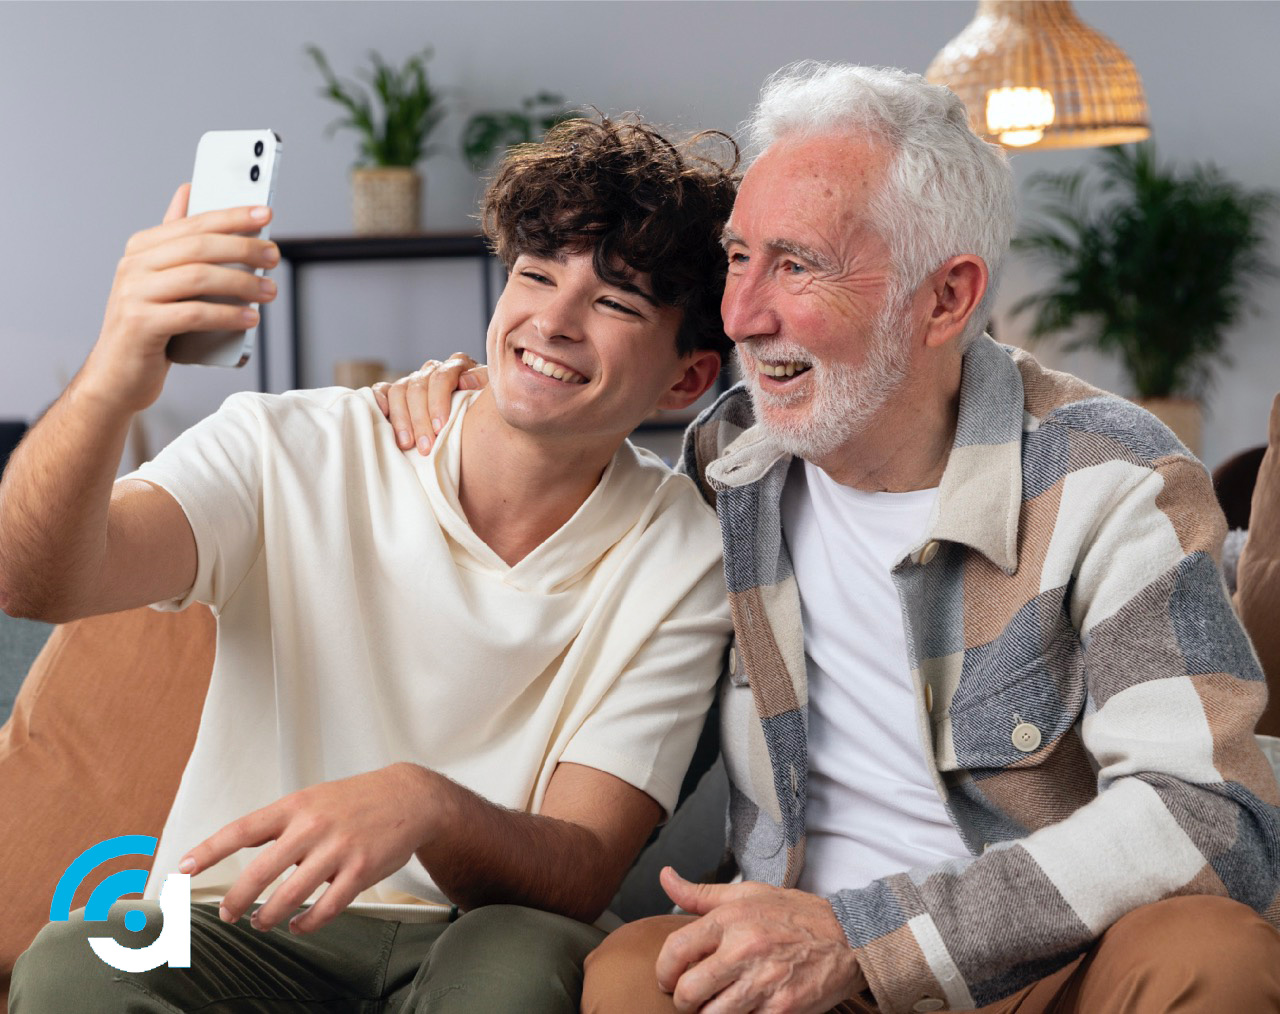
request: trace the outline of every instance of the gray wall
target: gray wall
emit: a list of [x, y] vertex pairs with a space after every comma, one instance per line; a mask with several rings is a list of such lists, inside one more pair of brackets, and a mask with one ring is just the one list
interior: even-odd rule
[[[356, 152], [352, 134], [323, 135], [335, 111], [315, 94], [319, 79], [302, 54], [304, 43], [319, 43], [339, 70], [354, 67], [371, 47], [396, 61], [429, 42], [433, 80], [450, 89], [455, 110], [441, 130], [452, 148], [468, 111], [508, 103], [544, 87], [612, 112], [638, 107], [652, 119], [685, 128], [733, 127], [742, 120], [768, 71], [801, 56], [889, 64], [919, 70], [973, 15], [971, 2], [709, 3], [202, 3], [185, 3], [0, 3], [0, 104], [5, 150], [0, 163], [0, 293], [0, 418], [38, 414], [77, 369], [97, 333], [114, 266], [129, 234], [158, 220], [176, 184], [188, 178], [195, 141], [205, 129], [272, 126], [286, 139], [275, 226], [280, 235], [337, 234], [349, 229], [347, 172]], [[1274, 42], [1280, 35], [1280, 7], [1272, 3], [1078, 3], [1081, 16], [1127, 49], [1143, 76], [1162, 153], [1180, 160], [1214, 160], [1246, 185], [1280, 184], [1280, 131], [1276, 130]], [[427, 355], [482, 347], [478, 286], [473, 265], [325, 267], [307, 277], [305, 306], [312, 323], [310, 384], [329, 383], [335, 359], [374, 356], [408, 369]], [[1263, 441], [1270, 397], [1280, 385], [1280, 297], [1274, 287], [1259, 294], [1262, 311], [1230, 335], [1235, 366], [1221, 375], [1207, 424], [1205, 458], [1213, 464], [1238, 448]], [[243, 371], [177, 370], [148, 421], [157, 444], [216, 406], [227, 393], [256, 384], [253, 367]], [[428, 160], [427, 227], [466, 229], [476, 194], [475, 179], [454, 152]], [[1016, 262], [1009, 272], [996, 321], [1002, 340], [1021, 342], [1024, 322], [1007, 318], [1007, 308], [1034, 280]], [[1112, 365], [1046, 350], [1041, 357], [1115, 390], [1124, 386]], [[1088, 153], [1026, 153], [1014, 159], [1018, 175], [1079, 165]], [[287, 364], [282, 351], [273, 357], [272, 386], [285, 386]], [[276, 313], [275, 340], [283, 338], [284, 314]]]

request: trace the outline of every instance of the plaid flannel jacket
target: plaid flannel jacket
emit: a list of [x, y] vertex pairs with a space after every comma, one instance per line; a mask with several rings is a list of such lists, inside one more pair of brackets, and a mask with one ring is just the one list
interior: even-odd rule
[[[938, 792], [972, 856], [891, 876], [829, 898], [883, 1012], [990, 1004], [1066, 964], [1127, 910], [1186, 892], [1230, 895], [1280, 922], [1280, 790], [1251, 733], [1267, 693], [1254, 653], [1232, 611], [1218, 567], [1225, 526], [1204, 467], [1149, 413], [983, 336], [965, 354], [956, 434], [927, 536], [894, 567], [916, 692], [918, 731]], [[729, 842], [744, 878], [793, 887], [805, 859], [806, 667], [799, 597], [780, 523], [780, 497], [790, 462], [754, 424], [748, 395], [740, 386], [727, 393], [689, 429], [682, 464], [720, 515], [736, 639], [721, 697], [722, 748], [730, 780]]]

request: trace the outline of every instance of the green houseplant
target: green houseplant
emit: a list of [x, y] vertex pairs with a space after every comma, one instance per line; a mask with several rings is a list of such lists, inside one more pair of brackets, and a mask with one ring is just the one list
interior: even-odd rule
[[1210, 388], [1215, 367], [1228, 361], [1225, 334], [1246, 312], [1251, 284], [1276, 273], [1265, 254], [1268, 220], [1278, 205], [1273, 191], [1247, 189], [1225, 178], [1215, 166], [1195, 166], [1183, 173], [1159, 164], [1153, 144], [1101, 149], [1091, 169], [1062, 173], [1038, 173], [1028, 181], [1028, 190], [1041, 198], [1031, 223], [1014, 242], [1015, 249], [1029, 254], [1054, 272], [1050, 284], [1016, 303], [1014, 314], [1033, 311], [1030, 333], [1033, 340], [1077, 328], [1066, 349], [1089, 347], [1119, 358], [1138, 400], [1162, 418], [1198, 453], [1199, 401]]
[[495, 155], [512, 145], [540, 140], [544, 134], [558, 123], [581, 116], [581, 111], [566, 106], [563, 96], [543, 91], [523, 99], [519, 109], [481, 111], [471, 116], [464, 129], [461, 144], [462, 154], [474, 170], [481, 171], [492, 161]]
[[439, 91], [430, 85], [425, 67], [432, 50], [426, 49], [409, 57], [401, 68], [392, 67], [376, 52], [370, 52], [371, 68], [357, 72], [369, 86], [338, 78], [320, 48], [313, 45], [306, 49], [325, 81], [321, 93], [342, 108], [345, 114], [329, 126], [329, 134], [344, 127], [358, 132], [360, 159], [353, 171], [353, 211], [357, 233], [412, 233], [421, 227], [422, 180], [415, 167], [417, 163], [440, 149], [426, 142], [446, 114]]

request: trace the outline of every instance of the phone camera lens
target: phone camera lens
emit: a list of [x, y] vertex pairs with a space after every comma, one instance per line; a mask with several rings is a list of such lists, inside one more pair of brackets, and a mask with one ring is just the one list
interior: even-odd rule
[[251, 181], [256, 182], [259, 180], [260, 174], [259, 166], [253, 165], [251, 168], [249, 173]]
[[261, 157], [264, 152], [264, 143], [260, 140], [254, 144], [254, 153], [255, 157]]

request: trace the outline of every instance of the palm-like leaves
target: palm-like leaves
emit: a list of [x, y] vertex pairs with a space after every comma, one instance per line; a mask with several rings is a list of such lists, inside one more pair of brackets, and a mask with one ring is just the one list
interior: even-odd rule
[[477, 113], [471, 117], [464, 130], [462, 141], [462, 151], [469, 164], [478, 171], [484, 168], [498, 152], [512, 145], [536, 141], [558, 123], [581, 116], [579, 111], [565, 106], [563, 96], [554, 93], [540, 92], [523, 100], [520, 110], [496, 110]]
[[1277, 194], [1267, 190], [1250, 191], [1228, 180], [1214, 167], [1196, 167], [1183, 176], [1158, 165], [1151, 143], [1128, 148], [1114, 147], [1100, 151], [1095, 171], [1034, 175], [1028, 189], [1042, 196], [1037, 219], [1013, 244], [1055, 270], [1050, 286], [1019, 301], [1014, 314], [1033, 309], [1031, 336], [1037, 339], [1080, 324], [1082, 332], [1067, 348], [1092, 346], [1121, 359], [1139, 396], [1200, 395], [1208, 388], [1214, 361], [1227, 361], [1223, 337], [1246, 310], [1248, 290], [1256, 280], [1277, 274], [1265, 255], [1267, 220], [1280, 204]]
[[341, 128], [355, 129], [361, 136], [360, 147], [362, 162], [380, 166], [411, 166], [438, 149], [427, 145], [427, 138], [445, 116], [439, 92], [428, 84], [426, 62], [431, 56], [430, 48], [411, 56], [400, 70], [389, 66], [377, 52], [370, 53], [373, 69], [360, 72], [373, 93], [355, 82], [339, 80], [319, 47], [309, 45], [307, 50], [326, 82], [321, 93], [346, 110], [346, 115], [333, 122], [327, 130], [331, 134]]

